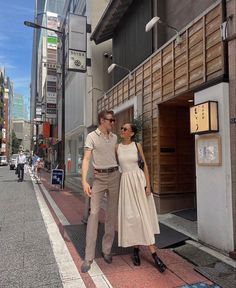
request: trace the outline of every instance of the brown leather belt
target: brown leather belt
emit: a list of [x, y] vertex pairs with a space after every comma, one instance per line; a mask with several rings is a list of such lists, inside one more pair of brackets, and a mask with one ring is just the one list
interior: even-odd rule
[[104, 169], [95, 169], [96, 172], [101, 173], [110, 173], [118, 170], [118, 166], [115, 166], [117, 167], [113, 167]]

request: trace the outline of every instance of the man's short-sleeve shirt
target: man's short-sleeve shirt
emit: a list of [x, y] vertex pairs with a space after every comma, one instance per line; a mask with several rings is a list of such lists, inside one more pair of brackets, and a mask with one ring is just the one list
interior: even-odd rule
[[117, 166], [117, 162], [115, 154], [115, 146], [117, 142], [117, 136], [111, 132], [109, 133], [109, 137], [107, 137], [98, 129], [96, 129], [96, 130], [88, 134], [85, 143], [85, 149], [91, 150], [92, 152], [93, 164], [94, 168], [100, 169], [104, 169], [108, 168], [115, 167]]

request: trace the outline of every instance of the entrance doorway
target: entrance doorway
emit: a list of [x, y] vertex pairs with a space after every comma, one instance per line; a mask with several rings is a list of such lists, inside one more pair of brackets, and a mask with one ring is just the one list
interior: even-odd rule
[[160, 147], [159, 168], [159, 189], [160, 205], [158, 209], [160, 213], [166, 213], [189, 208], [196, 208], [196, 190], [195, 167], [195, 143], [194, 136], [190, 134], [190, 124], [189, 109], [192, 104], [193, 94], [191, 93], [176, 98], [170, 101], [160, 104], [158, 108], [159, 114], [159, 143]]

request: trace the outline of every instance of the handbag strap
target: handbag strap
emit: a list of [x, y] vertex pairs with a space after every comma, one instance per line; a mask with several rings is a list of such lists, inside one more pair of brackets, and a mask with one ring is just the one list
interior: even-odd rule
[[142, 161], [144, 161], [141, 154], [140, 153], [137, 143], [136, 141], [135, 143], [137, 150], [137, 151], [139, 158], [141, 158]]

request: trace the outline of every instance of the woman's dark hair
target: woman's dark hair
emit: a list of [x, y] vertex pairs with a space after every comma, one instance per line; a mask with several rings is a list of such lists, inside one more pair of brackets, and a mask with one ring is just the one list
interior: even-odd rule
[[138, 130], [135, 124], [131, 123], [129, 123], [131, 130], [134, 134], [131, 138], [132, 142], [134, 140]]
[[113, 118], [114, 116], [114, 111], [110, 110], [101, 110], [103, 111], [99, 112], [98, 117], [98, 124], [101, 124], [101, 119], [105, 119], [108, 114], [112, 115]]

